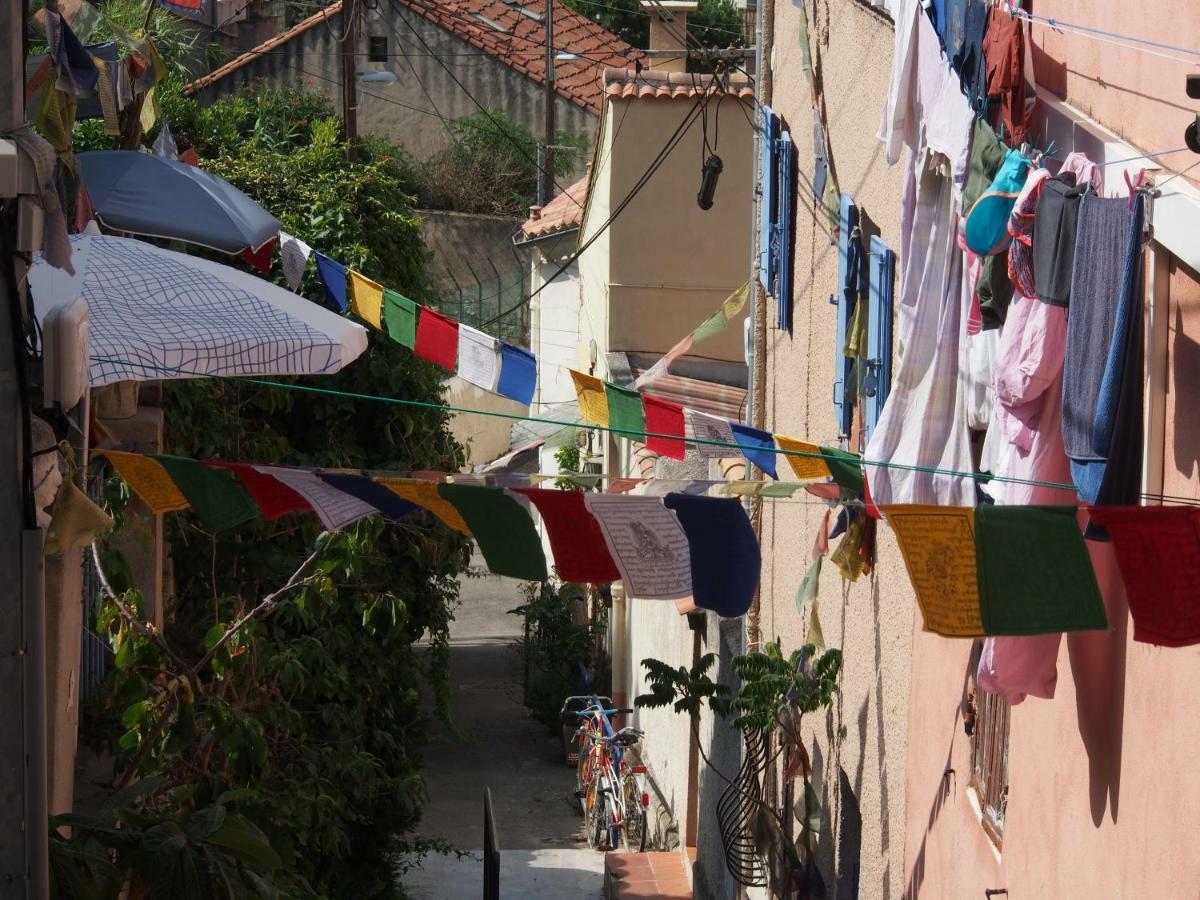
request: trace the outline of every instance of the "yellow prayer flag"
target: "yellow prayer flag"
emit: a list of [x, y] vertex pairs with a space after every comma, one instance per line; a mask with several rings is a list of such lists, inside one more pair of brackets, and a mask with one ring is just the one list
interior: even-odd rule
[[166, 470], [158, 461], [140, 454], [107, 450], [97, 450], [96, 455], [104, 455], [130, 487], [155, 514], [184, 510], [191, 506]]
[[984, 635], [977, 578], [973, 509], [968, 507], [945, 507], [921, 505], [895, 505], [880, 507], [896, 535], [924, 620], [924, 630], [950, 637], [978, 637]]
[[775, 438], [778, 448], [785, 451], [794, 451], [813, 454], [812, 458], [788, 453], [783, 454], [791, 467], [797, 478], [801, 480], [808, 480], [824, 478], [831, 475], [829, 468], [821, 454], [820, 448], [816, 444], [782, 435], [776, 433]]
[[471, 535], [470, 529], [455, 506], [441, 496], [437, 488], [437, 482], [418, 479], [406, 479], [379, 477], [374, 479], [402, 498], [421, 507], [434, 515], [448, 527], [463, 534]]
[[602, 426], [607, 427], [609, 423], [609, 411], [605, 383], [599, 378], [571, 369], [569, 371], [577, 393], [580, 413], [586, 421]]
[[149, 132], [157, 121], [159, 113], [159, 106], [156, 94], [156, 88], [152, 85], [145, 93], [140, 113], [140, 121], [141, 129], [143, 133]]
[[353, 311], [361, 318], [371, 324], [378, 329], [382, 329], [382, 320], [381, 315], [383, 299], [383, 289], [381, 285], [367, 278], [352, 268], [349, 272], [352, 290], [351, 303]]
[[748, 281], [724, 301], [721, 308], [725, 319], [727, 322], [731, 321], [739, 315], [744, 309], [748, 299], [750, 281]]

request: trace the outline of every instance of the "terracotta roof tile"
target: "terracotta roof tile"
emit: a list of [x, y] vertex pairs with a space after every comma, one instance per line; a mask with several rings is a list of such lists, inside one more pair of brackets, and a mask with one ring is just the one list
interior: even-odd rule
[[[546, 83], [544, 3], [535, 0], [393, 0], [539, 84]], [[644, 54], [595, 23], [560, 3], [554, 5], [554, 47], [561, 53], [577, 54], [577, 58], [556, 61], [556, 89], [559, 95], [598, 116], [603, 95], [602, 76], [606, 67], [629, 65]], [[188, 85], [184, 93], [195, 93], [342, 11], [340, 0]], [[500, 32], [487, 23], [481, 16], [506, 30]]]
[[[694, 98], [709, 90], [713, 82], [713, 76], [678, 72], [662, 72], [651, 70], [644, 70], [640, 73], [628, 68], [608, 68], [603, 72], [605, 96], [612, 98], [660, 99]], [[725, 95], [742, 99], [754, 99], [754, 90], [751, 81], [744, 75], [729, 75]]]
[[525, 239], [535, 239], [579, 227], [582, 222], [584, 204], [589, 184], [590, 176], [586, 176], [567, 188], [528, 219], [521, 227]]

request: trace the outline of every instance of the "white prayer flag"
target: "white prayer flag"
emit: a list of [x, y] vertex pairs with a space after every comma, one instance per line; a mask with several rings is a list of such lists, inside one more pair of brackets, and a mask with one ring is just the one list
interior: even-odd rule
[[308, 501], [328, 531], [337, 531], [365, 516], [379, 512], [376, 508], [335, 488], [323, 481], [314, 473], [302, 470], [267, 466], [256, 466], [257, 471], [275, 478], [294, 490]]
[[[715, 441], [730, 445], [736, 445], [729, 421], [700, 411], [684, 407], [685, 433], [687, 438], [696, 438], [708, 441]], [[717, 446], [702, 443], [693, 445], [703, 458], [715, 459], [740, 456], [740, 450], [735, 446]]]
[[153, 151], [154, 155], [171, 160], [178, 160], [178, 152], [177, 145], [172, 134], [168, 123], [164, 120], [163, 125], [153, 145]]
[[586, 493], [584, 498], [587, 508], [598, 521], [607, 546], [623, 578], [627, 595], [642, 599], [676, 599], [692, 595], [691, 564], [687, 538], [674, 512], [666, 508], [658, 497]]
[[312, 248], [303, 241], [285, 232], [279, 231], [281, 263], [287, 283], [293, 291], [297, 290], [303, 277]]
[[458, 365], [457, 374], [466, 381], [488, 391], [495, 391], [498, 374], [498, 341], [491, 336], [460, 322], [458, 329]]

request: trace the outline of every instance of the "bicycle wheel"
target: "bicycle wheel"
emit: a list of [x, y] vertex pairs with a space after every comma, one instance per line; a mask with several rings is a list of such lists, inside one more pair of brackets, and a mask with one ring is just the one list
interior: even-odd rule
[[621, 830], [624, 849], [629, 852], [644, 852], [646, 843], [647, 823], [646, 810], [642, 803], [642, 793], [635, 777], [630, 773], [623, 778], [624, 815], [623, 826]]
[[605, 805], [604, 796], [600, 789], [600, 778], [592, 780], [588, 788], [584, 803], [585, 809], [584, 813], [585, 829], [589, 848], [596, 850], [604, 850], [607, 837], [604, 820]]

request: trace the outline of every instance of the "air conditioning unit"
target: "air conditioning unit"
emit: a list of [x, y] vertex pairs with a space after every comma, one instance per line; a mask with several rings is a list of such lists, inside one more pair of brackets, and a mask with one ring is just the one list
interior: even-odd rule
[[88, 386], [89, 372], [89, 328], [88, 305], [81, 295], [74, 299], [47, 312], [42, 323], [44, 396], [43, 402], [48, 407], [58, 403], [65, 412], [80, 403]]

